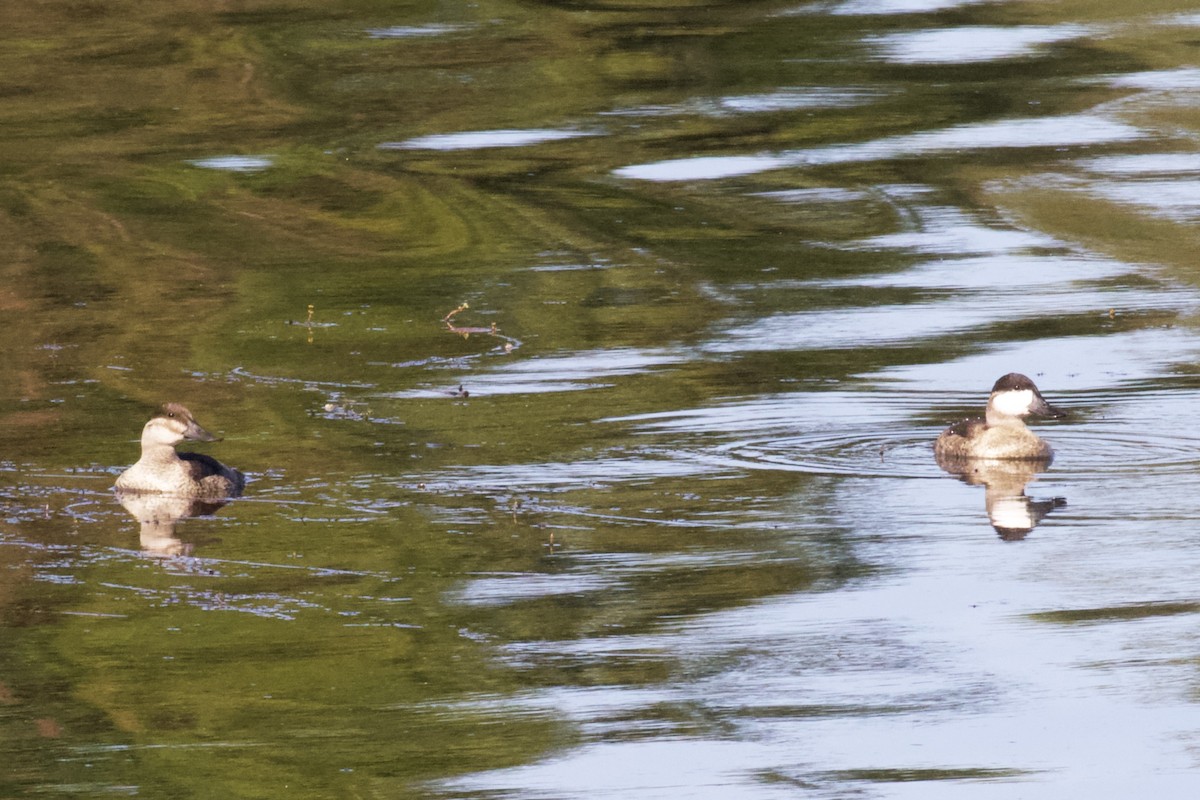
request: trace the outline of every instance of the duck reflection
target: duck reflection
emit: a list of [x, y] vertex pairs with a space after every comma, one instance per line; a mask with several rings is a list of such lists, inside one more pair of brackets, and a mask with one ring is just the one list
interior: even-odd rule
[[140, 544], [145, 553], [156, 556], [173, 557], [190, 555], [193, 549], [193, 543], [186, 543], [176, 536], [176, 525], [180, 520], [197, 516], [213, 514], [226, 504], [226, 500], [205, 500], [178, 496], [117, 491], [116, 496], [120, 503], [140, 524]]
[[1019, 461], [995, 459], [956, 459], [937, 454], [937, 462], [944, 471], [957, 476], [966, 484], [985, 486], [985, 506], [990, 523], [1001, 538], [1010, 541], [1023, 539], [1053, 510], [1066, 505], [1065, 498], [1034, 499], [1025, 494], [1026, 485], [1049, 466], [1050, 460]]

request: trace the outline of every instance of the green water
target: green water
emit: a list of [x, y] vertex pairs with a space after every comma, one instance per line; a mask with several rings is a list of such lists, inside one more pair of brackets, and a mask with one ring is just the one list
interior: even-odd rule
[[[877, 2], [166, 2], [14, 3], [0, 10], [0, 364], [0, 797], [954, 797], [1183, 796], [1200, 784], [1194, 532], [1200, 439], [1189, 432], [1198, 397], [1195, 242], [1200, 215], [1195, 15], [1186, 4]], [[145, 526], [110, 493], [114, 477], [137, 458], [139, 427], [166, 400], [185, 403], [221, 440], [202, 449], [249, 475], [246, 496], [208, 514]], [[938, 469], [928, 447], [942, 426], [980, 408], [994, 379], [1025, 371], [1071, 418], [1036, 426], [1059, 454], [1048, 472], [959, 479]], [[1028, 528], [1011, 527], [1013, 510], [1044, 512]]]

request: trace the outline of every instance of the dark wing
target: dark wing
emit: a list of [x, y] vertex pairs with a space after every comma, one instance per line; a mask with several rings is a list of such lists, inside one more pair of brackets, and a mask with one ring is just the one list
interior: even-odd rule
[[205, 454], [184, 451], [178, 454], [190, 476], [196, 481], [207, 487], [210, 492], [238, 496], [244, 488], [245, 482], [244, 476], [240, 471], [226, 466], [217, 460]]
[[942, 435], [945, 436], [956, 436], [966, 438], [976, 435], [986, 427], [986, 421], [981, 418], [971, 418], [956, 423], [948, 427]]
[[179, 452], [178, 456], [183, 462], [191, 477], [196, 481], [200, 481], [207, 477], [214, 475], [222, 475], [227, 472], [227, 468], [214, 458], [205, 454], [190, 452]]

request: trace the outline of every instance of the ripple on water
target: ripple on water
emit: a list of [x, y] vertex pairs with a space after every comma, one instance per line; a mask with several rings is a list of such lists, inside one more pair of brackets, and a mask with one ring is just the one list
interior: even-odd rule
[[675, 104], [631, 107], [602, 112], [602, 116], [627, 117], [663, 117], [683, 115], [723, 116], [733, 114], [769, 113], [802, 109], [829, 108], [842, 108], [865, 104], [884, 96], [885, 92], [875, 88], [855, 88], [806, 86], [780, 89], [765, 93], [694, 98]]
[[[538, 394], [593, 389], [611, 385], [617, 378], [643, 374], [674, 366], [686, 360], [687, 351], [668, 348], [612, 348], [577, 352], [559, 356], [544, 356], [498, 363], [494, 369], [471, 376], [468, 388], [473, 394], [484, 395]], [[426, 386], [379, 395], [394, 399], [428, 396], [431, 387]]]
[[1039, 292], [975, 293], [949, 299], [851, 308], [808, 310], [763, 316], [748, 322], [737, 320], [702, 345], [708, 353], [720, 354], [890, 346], [917, 345], [933, 339], [971, 332], [985, 332], [989, 326], [1004, 325], [1014, 318], [1053, 320], [1069, 315], [1108, 314], [1114, 317], [1142, 313], [1151, 310], [1162, 315], [1182, 313], [1195, 305], [1192, 293], [1171, 288], [1091, 290], [1083, 286], [1073, 287], [1068, 284]]
[[[820, 475], [910, 478], [934, 478], [944, 474], [933, 458], [932, 445], [943, 425], [952, 423], [983, 406], [987, 385], [976, 392], [937, 389], [937, 407], [930, 407], [930, 393], [922, 388], [899, 387], [857, 391], [806, 392], [727, 403], [709, 408], [633, 416], [609, 421], [633, 423], [646, 433], [665, 433], [679, 444], [667, 452], [677, 460], [694, 462], [714, 470], [779, 470]], [[1200, 435], [1189, 433], [1190, 412], [1200, 403], [1200, 389], [1129, 383], [1112, 387], [1047, 393], [1053, 402], [1071, 414], [1066, 420], [1031, 424], [1035, 431], [1053, 446], [1057, 455], [1052, 470], [1060, 477], [1132, 474], [1147, 476], [1200, 472]], [[683, 438], [689, 435], [724, 441], [689, 447]]]
[[1152, 478], [1159, 475], [1200, 474], [1200, 434], [1194, 431], [1191, 421], [1194, 410], [1200, 402], [1200, 390], [1184, 385], [1173, 386], [1161, 380], [1150, 384], [1128, 383], [1121, 387], [1064, 394], [1062, 403], [1073, 416], [1039, 432], [1055, 447], [1058, 468], [1072, 477], [1087, 477], [1099, 475], [1136, 475]]
[[733, 442], [718, 448], [715, 455], [724, 464], [750, 469], [773, 469], [820, 475], [849, 475], [861, 477], [930, 478], [943, 475], [935, 462], [931, 448], [936, 432], [907, 429], [868, 433], [860, 431], [824, 431], [779, 438], [750, 439]]
[[1084, 425], [1075, 427], [1060, 426], [1051, 431], [1042, 431], [1043, 437], [1055, 447], [1058, 468], [1073, 477], [1139, 474], [1145, 476], [1200, 472], [1200, 437], [1150, 433], [1143, 427], [1127, 433], [1109, 430], [1100, 425]]
[[267, 375], [252, 373], [243, 367], [239, 366], [231, 369], [228, 373], [229, 377], [242, 379], [269, 386], [280, 385], [298, 385], [313, 390], [325, 388], [344, 389], [369, 389], [374, 388], [375, 384], [350, 381], [335, 381], [308, 379], [294, 377]]
[[[926, 412], [927, 396], [922, 391], [905, 389], [871, 391], [810, 391], [733, 401], [706, 408], [616, 418], [608, 421], [633, 423], [645, 433], [665, 433], [678, 444], [669, 451], [676, 459], [695, 462], [708, 468], [740, 471], [768, 469], [822, 475], [846, 475], [909, 478], [933, 478], [942, 474], [933, 459], [931, 444], [940, 428], [914, 422], [914, 416]], [[689, 447], [682, 437], [693, 434], [707, 441], [716, 435], [720, 442]]]

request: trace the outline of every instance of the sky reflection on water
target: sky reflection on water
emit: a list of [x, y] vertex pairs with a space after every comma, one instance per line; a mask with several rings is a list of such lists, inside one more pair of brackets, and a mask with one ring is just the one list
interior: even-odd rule
[[988, 150], [1018, 148], [1055, 148], [1092, 146], [1129, 141], [1150, 136], [1149, 132], [1129, 124], [1096, 114], [1086, 113], [1071, 116], [1005, 120], [956, 126], [944, 129], [891, 137], [863, 143], [838, 145], [827, 148], [762, 155], [697, 157], [622, 167], [614, 173], [620, 177], [653, 181], [682, 181], [709, 180], [752, 175], [770, 170], [795, 167], [813, 167], [857, 162], [912, 158], [942, 153], [958, 153], [963, 150]]
[[914, 64], [929, 63], [968, 63], [1026, 56], [1037, 48], [1094, 34], [1094, 30], [1080, 26], [1067, 25], [1063, 26], [1018, 26], [1014, 27], [978, 26], [901, 32], [868, 39], [868, 43], [879, 49], [883, 58], [900, 63]]
[[597, 135], [595, 131], [538, 129], [530, 130], [501, 130], [475, 131], [447, 134], [436, 134], [398, 142], [387, 142], [379, 145], [381, 150], [417, 150], [424, 149], [446, 151], [492, 148], [525, 147], [540, 144]]

